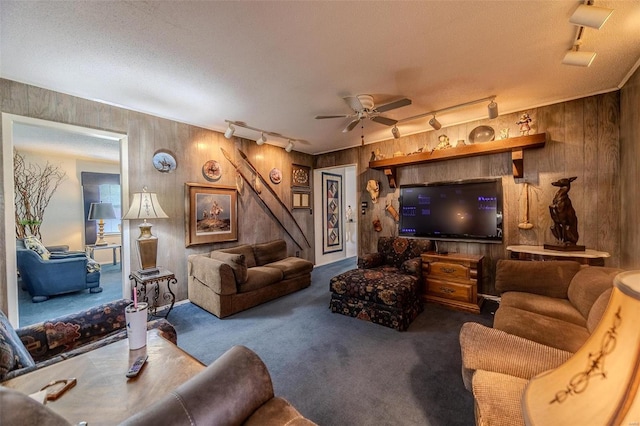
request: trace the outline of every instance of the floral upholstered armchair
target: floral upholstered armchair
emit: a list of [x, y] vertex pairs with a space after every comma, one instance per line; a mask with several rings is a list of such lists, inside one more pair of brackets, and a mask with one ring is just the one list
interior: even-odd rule
[[358, 268], [363, 269], [377, 269], [385, 272], [400, 273], [415, 276], [418, 280], [421, 276], [421, 260], [420, 255], [425, 252], [432, 250], [432, 245], [430, 240], [422, 239], [414, 239], [399, 237], [380, 237], [377, 246], [378, 251], [375, 253], [368, 253], [358, 258]]

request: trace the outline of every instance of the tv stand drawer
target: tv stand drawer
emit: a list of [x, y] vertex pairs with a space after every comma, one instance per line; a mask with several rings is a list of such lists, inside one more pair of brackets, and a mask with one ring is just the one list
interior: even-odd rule
[[480, 313], [480, 309], [483, 299], [478, 297], [477, 288], [478, 281], [482, 282], [482, 266], [483, 256], [462, 254], [456, 253], [450, 254], [422, 253], [423, 288], [422, 297], [424, 301], [438, 303], [447, 307], [474, 313]]

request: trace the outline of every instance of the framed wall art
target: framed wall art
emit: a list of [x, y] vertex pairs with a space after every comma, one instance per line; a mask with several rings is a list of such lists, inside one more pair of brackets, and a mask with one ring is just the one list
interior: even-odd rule
[[342, 176], [335, 174], [322, 172], [322, 206], [323, 240], [323, 254], [335, 252], [343, 250], [343, 223], [342, 219], [343, 215], [343, 199]]
[[294, 164], [292, 164], [292, 187], [299, 187], [310, 188], [310, 167]]
[[236, 188], [232, 186], [219, 186], [196, 183], [185, 183], [186, 237], [186, 247], [202, 244], [231, 241], [237, 241], [238, 237], [237, 198]]
[[292, 193], [292, 209], [311, 209], [311, 194], [309, 191], [299, 190], [294, 190]]

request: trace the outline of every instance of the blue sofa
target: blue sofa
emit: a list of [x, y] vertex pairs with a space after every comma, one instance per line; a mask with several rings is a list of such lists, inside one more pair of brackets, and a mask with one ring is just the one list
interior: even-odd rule
[[88, 272], [87, 265], [90, 260], [84, 252], [69, 252], [67, 246], [46, 247], [51, 256], [46, 260], [37, 252], [26, 247], [23, 240], [16, 240], [17, 252], [17, 268], [22, 280], [23, 288], [27, 290], [31, 296], [34, 303], [45, 301], [51, 296], [89, 289], [90, 293], [98, 293], [102, 291], [100, 284], [100, 271]]

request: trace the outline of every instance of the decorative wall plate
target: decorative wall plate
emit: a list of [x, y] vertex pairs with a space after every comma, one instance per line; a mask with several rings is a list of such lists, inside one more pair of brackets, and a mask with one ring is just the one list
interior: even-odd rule
[[472, 143], [493, 141], [495, 137], [495, 133], [493, 128], [489, 126], [483, 126], [479, 126], [473, 129], [469, 135], [469, 141]]
[[169, 173], [174, 171], [177, 167], [177, 162], [173, 153], [167, 150], [159, 150], [154, 153], [152, 160], [154, 167], [160, 172], [165, 173]]
[[213, 160], [209, 160], [203, 165], [202, 170], [203, 175], [206, 180], [211, 181], [216, 181], [220, 178], [222, 174], [222, 170], [220, 165], [217, 161]]
[[269, 177], [272, 183], [277, 184], [279, 184], [282, 180], [282, 173], [279, 169], [275, 168], [274, 168], [269, 172]]
[[293, 186], [297, 186], [308, 187], [310, 186], [310, 168], [306, 166], [292, 164], [292, 182]]

